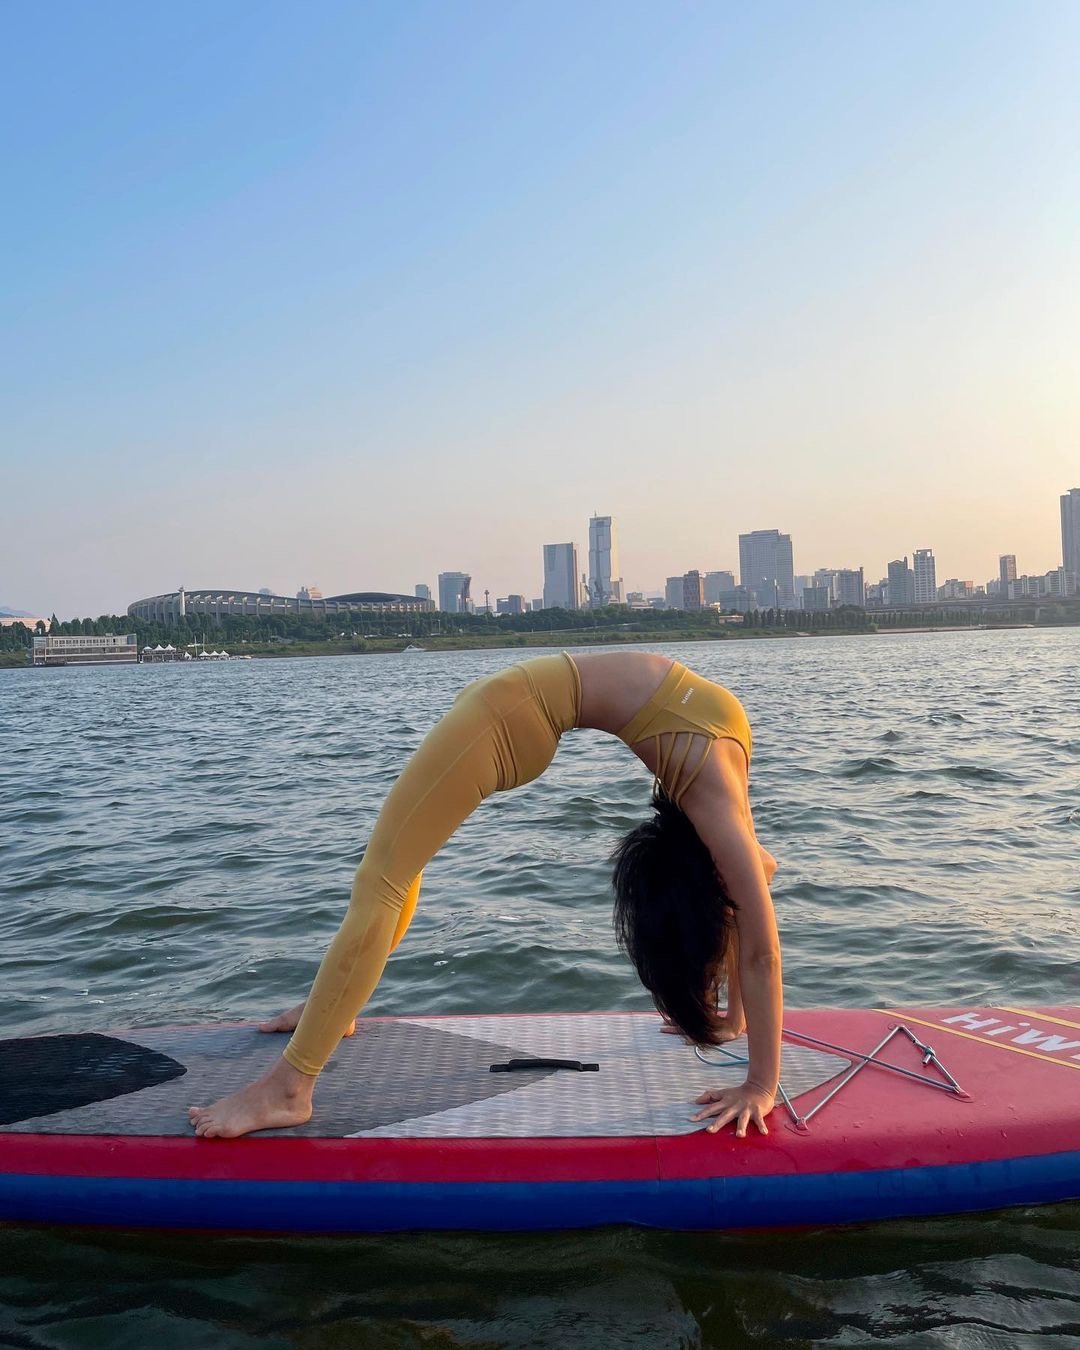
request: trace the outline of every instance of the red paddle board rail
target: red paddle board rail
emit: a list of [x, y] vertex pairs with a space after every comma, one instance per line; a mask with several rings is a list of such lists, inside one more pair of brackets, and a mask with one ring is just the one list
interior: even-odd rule
[[[835, 1050], [855, 1062], [832, 1082], [791, 1099], [799, 1118], [814, 1125], [801, 1131], [774, 1111], [769, 1134], [736, 1139], [732, 1130], [569, 1137], [352, 1137], [257, 1136], [227, 1141], [151, 1134], [0, 1132], [0, 1220], [284, 1232], [374, 1232], [424, 1228], [483, 1230], [585, 1227], [619, 1222], [685, 1229], [816, 1225], [1080, 1200], [1080, 1007], [792, 1011], [787, 1018], [790, 1039]], [[584, 1092], [604, 1076], [557, 1075], [551, 1083], [579, 1083]], [[171, 1092], [174, 1082], [164, 1081], [147, 1093]], [[477, 1077], [491, 1082], [487, 1060]], [[949, 1066], [930, 1049], [931, 1036]]]

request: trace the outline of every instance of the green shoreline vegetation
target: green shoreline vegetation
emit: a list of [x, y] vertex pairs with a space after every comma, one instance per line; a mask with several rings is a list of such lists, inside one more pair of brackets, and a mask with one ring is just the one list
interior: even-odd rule
[[[308, 614], [266, 617], [192, 615], [171, 624], [113, 615], [60, 621], [53, 616], [51, 632], [67, 635], [135, 632], [140, 648], [161, 645], [224, 648], [232, 654], [266, 658], [391, 653], [416, 645], [427, 651], [695, 641], [740, 640], [798, 636], [810, 637], [901, 632], [1080, 625], [1080, 599], [1020, 602], [1005, 612], [976, 606], [877, 613], [850, 605], [823, 612], [767, 609], [736, 616], [668, 610], [634, 611], [619, 605], [591, 611], [543, 610], [520, 615], [374, 614], [355, 612], [344, 622], [341, 615], [326, 620]], [[34, 632], [19, 623], [0, 629], [0, 667], [26, 666]]]

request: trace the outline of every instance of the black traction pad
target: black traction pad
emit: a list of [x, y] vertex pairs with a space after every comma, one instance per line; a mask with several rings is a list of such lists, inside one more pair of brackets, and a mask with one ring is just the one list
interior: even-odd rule
[[86, 1033], [0, 1040], [0, 1124], [4, 1125], [72, 1110], [153, 1087], [185, 1075], [186, 1068], [170, 1056], [132, 1042], [97, 1033]]

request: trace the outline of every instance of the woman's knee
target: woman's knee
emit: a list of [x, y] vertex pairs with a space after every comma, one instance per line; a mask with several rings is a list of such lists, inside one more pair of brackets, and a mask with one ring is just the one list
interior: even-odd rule
[[383, 861], [369, 849], [355, 871], [349, 905], [350, 913], [355, 916], [380, 906], [401, 913], [413, 879], [395, 880], [382, 865]]

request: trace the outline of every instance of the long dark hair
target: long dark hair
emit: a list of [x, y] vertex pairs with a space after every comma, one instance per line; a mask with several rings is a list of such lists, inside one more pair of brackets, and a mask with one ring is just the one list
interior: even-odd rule
[[716, 869], [710, 854], [685, 814], [658, 785], [652, 798], [653, 816], [626, 834], [612, 855], [615, 899], [613, 921], [619, 945], [629, 957], [659, 1011], [697, 1044], [720, 1044], [717, 1026], [719, 1019], [711, 994], [723, 969], [735, 907]]

